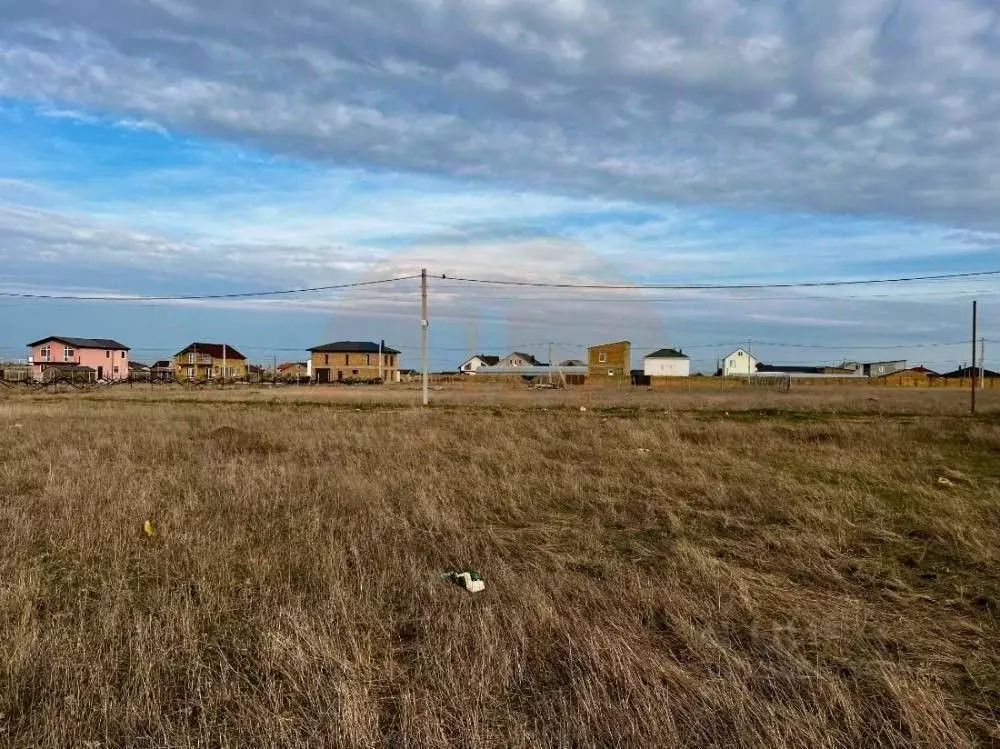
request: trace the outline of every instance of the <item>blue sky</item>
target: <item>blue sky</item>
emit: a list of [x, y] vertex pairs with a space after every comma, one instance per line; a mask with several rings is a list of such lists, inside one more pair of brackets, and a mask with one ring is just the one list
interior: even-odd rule
[[[671, 5], [575, 0], [489, 3], [392, 0], [329, 9], [297, 0], [281, 11], [253, 0], [227, 0], [205, 8], [180, 0], [43, 1], [0, 10], [0, 291], [97, 295], [221, 293], [354, 282], [419, 272], [499, 279], [591, 283], [779, 283], [1000, 269], [1000, 157], [997, 10], [986, 2], [797, 4], [716, 0]], [[749, 338], [767, 361], [794, 363], [903, 357], [942, 368], [968, 361], [969, 300], [980, 297], [984, 333], [996, 336], [997, 279], [795, 292], [616, 292], [472, 287], [436, 279], [431, 284], [433, 367], [454, 367], [467, 351], [529, 348], [544, 356], [551, 341], [561, 359], [580, 356], [586, 343], [629, 337], [638, 353], [668, 345], [683, 347], [706, 372], [733, 345]], [[337, 338], [384, 339], [417, 366], [419, 299], [414, 281], [388, 286], [275, 300], [151, 304], [0, 299], [0, 357], [23, 356], [23, 343], [50, 333], [120, 338], [143, 360], [166, 356], [194, 340], [225, 340], [260, 361], [298, 358], [296, 350]]]

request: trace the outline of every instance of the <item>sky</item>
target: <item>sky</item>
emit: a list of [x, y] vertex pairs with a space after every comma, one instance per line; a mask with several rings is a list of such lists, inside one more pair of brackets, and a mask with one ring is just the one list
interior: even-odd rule
[[[780, 284], [1000, 270], [1000, 7], [990, 0], [816, 0], [369, 0], [361, 4], [305, 0], [38, 0], [0, 3], [0, 293], [94, 296], [181, 296], [310, 287], [394, 278], [429, 270], [432, 369], [454, 368], [469, 352], [502, 353], [517, 349], [559, 359], [582, 358], [587, 343], [631, 339], [634, 358], [667, 345], [684, 349], [701, 372], [745, 341], [765, 362], [799, 364], [902, 358], [943, 369], [969, 362], [970, 300], [979, 298], [988, 364], [1000, 369], [1000, 276], [864, 287], [706, 291], [526, 288], [459, 283], [443, 276], [572, 284]], [[193, 341], [225, 341], [259, 362], [302, 359], [307, 347], [338, 339], [382, 340], [403, 352], [403, 366], [419, 366], [419, 286], [410, 279], [389, 284], [275, 298], [170, 302], [71, 301], [0, 297], [0, 358], [24, 357], [24, 343], [49, 334], [117, 338], [140, 360], [163, 359]]]

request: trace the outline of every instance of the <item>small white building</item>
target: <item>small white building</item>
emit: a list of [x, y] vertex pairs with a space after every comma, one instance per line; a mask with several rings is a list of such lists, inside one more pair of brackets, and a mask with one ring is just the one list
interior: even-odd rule
[[475, 375], [479, 369], [484, 367], [495, 366], [500, 360], [498, 356], [476, 354], [464, 361], [459, 367], [460, 374]]
[[643, 360], [643, 372], [646, 377], [685, 377], [690, 375], [690, 359], [680, 351], [670, 348], [665, 348], [646, 355]]
[[722, 376], [745, 376], [756, 373], [758, 361], [751, 353], [744, 348], [740, 347], [724, 358], [722, 366]]

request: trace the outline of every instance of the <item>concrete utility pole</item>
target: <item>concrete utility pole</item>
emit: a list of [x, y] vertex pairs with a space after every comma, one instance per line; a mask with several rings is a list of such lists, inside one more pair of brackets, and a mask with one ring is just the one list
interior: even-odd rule
[[976, 346], [977, 324], [977, 301], [974, 299], [972, 311], [972, 357], [970, 370], [971, 392], [971, 413], [975, 415], [976, 409], [976, 379], [975, 375], [976, 365]]
[[980, 366], [980, 389], [984, 389], [985, 357], [985, 337], [980, 337], [980, 354], [979, 358]]
[[383, 353], [384, 339], [382, 339], [379, 344], [378, 359], [378, 378], [384, 382], [383, 369]]
[[223, 351], [222, 374], [222, 380], [224, 381], [226, 377], [227, 361], [227, 351], [226, 344], [223, 344]]
[[422, 405], [428, 406], [428, 326], [427, 293], [427, 273], [426, 269], [421, 269], [421, 334], [422, 356]]
[[550, 341], [548, 348], [548, 357], [549, 361], [548, 370], [548, 377], [549, 385], [553, 385], [553, 345]]

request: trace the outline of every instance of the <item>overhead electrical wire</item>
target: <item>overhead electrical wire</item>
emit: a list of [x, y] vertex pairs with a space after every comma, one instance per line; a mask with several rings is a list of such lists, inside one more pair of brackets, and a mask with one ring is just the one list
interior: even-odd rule
[[992, 276], [1000, 276], [1000, 270], [969, 272], [874, 279], [806, 282], [744, 284], [585, 284], [484, 279], [465, 277], [444, 274], [428, 278], [436, 278], [464, 283], [537, 288], [591, 289], [637, 290], [743, 290], [832, 287], [885, 284], [945, 280]]
[[379, 285], [420, 278], [420, 274], [383, 279], [303, 288], [249, 292], [171, 296], [100, 296], [66, 295], [0, 292], [0, 297], [30, 299], [53, 300], [136, 302], [161, 301], [188, 301], [251, 298], [308, 293]]

